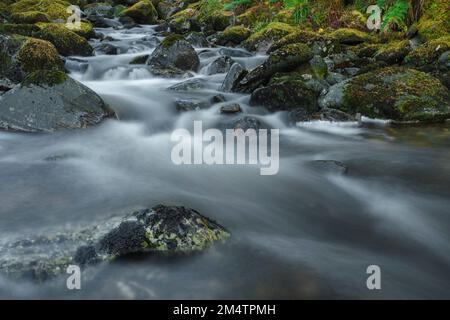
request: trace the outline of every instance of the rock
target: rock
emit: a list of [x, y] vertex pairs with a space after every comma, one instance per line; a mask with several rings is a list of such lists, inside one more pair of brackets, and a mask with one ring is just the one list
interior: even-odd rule
[[221, 107], [220, 109], [220, 113], [225, 114], [233, 114], [237, 113], [242, 112], [240, 105], [237, 103], [231, 103], [233, 104], [228, 104]]
[[214, 221], [189, 208], [159, 205], [149, 209], [145, 209], [134, 212], [122, 218], [114, 217], [90, 227], [79, 228], [74, 231], [62, 232], [46, 236], [37, 236], [12, 242], [0, 247], [0, 271], [10, 277], [19, 278], [29, 276], [36, 281], [44, 281], [65, 272], [69, 265], [76, 264], [82, 267], [103, 261], [107, 262], [131, 254], [187, 254], [205, 250], [218, 241], [224, 241], [231, 235], [226, 229]]
[[185, 38], [192, 46], [197, 47], [203, 48], [208, 47], [210, 46], [208, 41], [207, 41], [205, 36], [202, 33], [198, 32], [190, 32]]
[[151, 1], [149, 0], [142, 0], [121, 12], [120, 16], [128, 17], [132, 18], [135, 22], [142, 24], [156, 24], [158, 18], [158, 14]]
[[355, 29], [346, 28], [342, 28], [334, 31], [329, 35], [336, 40], [341, 44], [348, 45], [356, 45], [364, 42], [368, 42], [371, 41], [371, 37], [366, 33]]
[[140, 55], [142, 56], [138, 56], [132, 59], [129, 63], [130, 64], [134, 64], [132, 65], [139, 64], [146, 64], [147, 60], [149, 59], [150, 55]]
[[319, 55], [316, 55], [309, 61], [311, 69], [316, 78], [321, 80], [325, 79], [328, 73], [328, 67], [323, 58]]
[[389, 119], [400, 121], [409, 121], [438, 122], [450, 118], [450, 92], [439, 80], [425, 73], [412, 69], [400, 67], [390, 67], [367, 73], [348, 80], [331, 87], [328, 93], [320, 99], [319, 106], [338, 109], [352, 115], [359, 113], [367, 117]]
[[291, 33], [296, 31], [297, 29], [290, 25], [284, 23], [278, 22], [272, 22], [260, 31], [250, 36], [243, 44], [246, 49], [250, 51], [260, 51], [265, 52], [277, 41]]
[[120, 16], [119, 18], [119, 22], [122, 24], [125, 29], [131, 29], [139, 26], [134, 20], [134, 19], [128, 16]]
[[159, 17], [160, 17], [165, 20], [165, 19], [169, 18], [175, 7], [174, 8], [174, 4], [164, 1], [159, 1], [156, 7]]
[[221, 56], [216, 59], [208, 66], [206, 71], [207, 75], [211, 75], [221, 73], [226, 73], [230, 70], [231, 66], [235, 63], [234, 60], [227, 56]]
[[223, 31], [233, 23], [233, 13], [229, 11], [225, 11], [219, 10], [221, 11], [216, 11], [207, 13], [200, 17], [199, 16], [199, 20], [204, 27], [203, 28], [204, 32], [211, 33]]
[[113, 8], [110, 4], [106, 3], [92, 3], [84, 6], [83, 10], [84, 14], [88, 17], [93, 16], [105, 17], [112, 18], [113, 16]]
[[302, 108], [298, 108], [293, 110], [288, 113], [288, 119], [290, 123], [305, 122], [316, 120], [326, 121], [333, 122], [343, 122], [356, 121], [355, 117], [348, 114], [339, 110], [326, 108], [319, 110], [318, 112], [312, 113]]
[[206, 88], [207, 84], [207, 81], [201, 78], [195, 78], [193, 79], [189, 79], [180, 83], [175, 84], [167, 88], [167, 90], [176, 91], [193, 91], [202, 89]]
[[227, 100], [225, 96], [221, 94], [217, 94], [219, 95], [215, 95], [211, 98], [211, 102], [214, 103], [218, 103], [225, 102]]
[[411, 50], [410, 40], [404, 40], [402, 41], [398, 41], [389, 43], [381, 47], [377, 52], [374, 57], [378, 61], [386, 62], [388, 64], [392, 64], [401, 63]]
[[39, 33], [40, 29], [37, 25], [31, 24], [19, 24], [4, 23], [0, 24], [0, 34], [9, 35], [18, 35], [30, 37], [35, 37]]
[[13, 1], [14, 3], [11, 4], [10, 9], [11, 15], [23, 14], [27, 14], [31, 16], [35, 15], [39, 12], [45, 14], [50, 21], [57, 20], [61, 20], [65, 22], [71, 14], [67, 11], [67, 7], [71, 4], [67, 1], [61, 0], [57, 1], [51, 0], [41, 0], [37, 1], [23, 0]]
[[220, 48], [218, 52], [222, 55], [224, 56], [235, 57], [252, 57], [253, 55], [247, 51], [242, 49], [235, 48], [231, 48], [223, 47], [225, 48]]
[[10, 81], [9, 79], [3, 78], [4, 79], [0, 79], [0, 95], [1, 95], [6, 92], [14, 88], [15, 84]]
[[236, 63], [234, 63], [230, 68], [230, 69], [225, 78], [219, 90], [223, 92], [230, 92], [237, 82], [241, 80], [247, 73], [247, 72], [240, 64]]
[[85, 56], [90, 56], [93, 54], [93, 50], [85, 38], [73, 32], [68, 29], [63, 25], [55, 24], [48, 24], [42, 28], [38, 34], [38, 37], [44, 40], [51, 42], [56, 48], [61, 55], [66, 56], [74, 55]]
[[192, 31], [196, 31], [200, 32], [201, 28], [200, 24], [196, 16], [197, 11], [191, 8], [187, 8], [178, 12], [170, 17], [169, 25], [170, 31], [176, 33], [180, 34], [184, 34]]
[[94, 15], [90, 15], [87, 19], [91, 22], [94, 27], [99, 28], [111, 28], [118, 29], [124, 26], [123, 25], [123, 24], [119, 21]]
[[439, 57], [438, 62], [438, 69], [442, 71], [449, 71], [450, 69], [450, 51], [446, 51]]
[[252, 70], [233, 86], [232, 90], [236, 92], [250, 93], [262, 85], [266, 84], [272, 75], [277, 73], [290, 71], [302, 65], [310, 60], [313, 56], [311, 49], [307, 45], [298, 43], [288, 45], [272, 53], [266, 61], [261, 65]]
[[268, 53], [271, 53], [287, 45], [297, 43], [302, 43], [308, 45], [313, 51], [315, 55], [325, 56], [340, 50], [340, 44], [334, 39], [328, 36], [317, 33], [312, 31], [306, 30], [297, 30], [294, 32], [290, 33], [279, 40], [273, 43], [268, 50]]
[[119, 54], [120, 49], [117, 47], [111, 44], [107, 43], [100, 43], [99, 45], [95, 46], [95, 51], [102, 53], [106, 55], [115, 55]]
[[27, 76], [22, 85], [15, 87], [1, 96], [0, 103], [0, 128], [8, 130], [27, 132], [50, 132], [61, 129], [72, 129], [88, 127], [99, 123], [106, 118], [114, 116], [114, 112], [108, 107], [98, 95], [88, 88], [67, 76], [62, 71], [36, 71]]
[[180, 75], [188, 71], [195, 71], [198, 69], [200, 62], [196, 52], [192, 45], [182, 37], [177, 35], [173, 35], [164, 39], [161, 43], [152, 53], [147, 63], [150, 67], [153, 74], [163, 76], [172, 76]]
[[0, 78], [5, 78], [14, 83], [21, 83], [28, 74], [38, 70], [43, 70], [64, 71], [64, 64], [54, 46], [49, 42], [40, 39], [28, 38], [17, 36], [4, 36], [0, 34]]
[[443, 53], [450, 50], [450, 36], [449, 36], [438, 39], [432, 40], [424, 44], [413, 50], [405, 57], [404, 62], [405, 65], [415, 67], [420, 67], [420, 68], [429, 66], [430, 69], [434, 69], [435, 65]]
[[210, 104], [202, 100], [190, 99], [176, 99], [175, 102], [175, 106], [177, 110], [177, 111], [182, 112], [193, 111], [210, 108]]
[[21, 24], [33, 24], [41, 22], [50, 22], [50, 19], [48, 15], [42, 12], [34, 11], [28, 11], [26, 12], [18, 12], [11, 15], [11, 18], [14, 23]]
[[253, 117], [246, 116], [242, 118], [240, 118], [229, 123], [224, 125], [224, 129], [232, 129], [236, 130], [240, 129], [244, 131], [246, 131], [250, 129], [258, 130], [262, 128], [262, 123], [257, 119]]
[[346, 77], [343, 75], [339, 73], [333, 72], [329, 72], [327, 75], [326, 80], [328, 84], [333, 85], [334, 85], [343, 81], [346, 80]]
[[308, 165], [312, 168], [321, 172], [325, 173], [342, 174], [346, 174], [348, 171], [348, 167], [343, 163], [339, 161], [331, 160], [314, 160], [316, 161], [311, 161]]
[[241, 26], [233, 26], [228, 28], [223, 31], [218, 33], [212, 37], [214, 43], [220, 45], [227, 46], [238, 45], [251, 36], [251, 32], [248, 28]]
[[251, 106], [263, 106], [272, 112], [301, 108], [310, 113], [317, 111], [317, 100], [316, 93], [308, 87], [300, 77], [293, 77], [287, 76], [285, 77], [272, 79], [268, 86], [257, 89], [251, 94], [250, 103]]

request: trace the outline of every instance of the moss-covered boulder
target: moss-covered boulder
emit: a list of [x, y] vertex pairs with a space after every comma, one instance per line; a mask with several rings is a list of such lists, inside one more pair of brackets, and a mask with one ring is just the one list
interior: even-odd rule
[[42, 12], [36, 11], [28, 11], [26, 12], [16, 13], [11, 16], [13, 22], [22, 24], [32, 24], [40, 22], [50, 22], [50, 19], [48, 15]]
[[155, 8], [150, 0], [142, 0], [130, 7], [122, 11], [120, 15], [129, 17], [133, 19], [138, 23], [143, 24], [153, 24], [157, 23], [158, 14]]
[[233, 20], [233, 15], [231, 12], [223, 11], [215, 11], [217, 12], [213, 12], [210, 14], [205, 14], [204, 16], [200, 16], [200, 20], [199, 18], [200, 23], [204, 26], [206, 31], [213, 32], [217, 32], [225, 30], [228, 27], [232, 24]]
[[356, 45], [365, 42], [373, 41], [373, 38], [367, 33], [359, 30], [348, 28], [341, 28], [334, 31], [330, 34], [331, 37], [340, 43], [346, 45]]
[[315, 92], [306, 84], [304, 82], [302, 78], [298, 76], [286, 76], [273, 78], [267, 86], [257, 89], [251, 94], [250, 105], [255, 106], [263, 106], [272, 112], [288, 110], [301, 109], [305, 111], [306, 113], [311, 114], [317, 111], [317, 97]]
[[272, 22], [265, 27], [261, 30], [251, 35], [243, 44], [246, 49], [250, 51], [267, 51], [274, 43], [282, 38], [287, 35], [296, 31], [296, 28], [288, 24], [277, 22]]
[[257, 67], [250, 72], [233, 86], [233, 91], [238, 92], [250, 93], [259, 87], [266, 84], [274, 74], [284, 72], [292, 71], [311, 60], [313, 56], [313, 52], [307, 45], [299, 43], [288, 45], [272, 53], [266, 61], [261, 65]]
[[450, 11], [449, 4], [448, 0], [434, 0], [432, 1], [424, 1], [425, 11], [423, 15], [417, 24], [419, 35], [422, 39], [427, 40], [438, 39], [438, 38], [446, 36], [450, 34]]
[[2, 23], [9, 19], [10, 13], [10, 5], [15, 1], [11, 0], [0, 0], [0, 23]]
[[40, 31], [39, 27], [33, 24], [21, 24], [3, 23], [5, 24], [0, 24], [0, 34], [17, 35], [25, 36], [30, 37], [34, 37]]
[[30, 17], [34, 15], [38, 12], [44, 14], [51, 20], [62, 20], [66, 21], [71, 14], [66, 10], [70, 4], [68, 1], [60, 0], [20, 0], [11, 5], [11, 15], [24, 15], [31, 12]]
[[413, 121], [436, 122], [450, 118], [450, 92], [439, 80], [423, 72], [402, 67], [390, 67], [361, 75], [331, 87], [327, 95], [321, 98], [320, 105], [324, 107], [335, 108], [350, 114], [358, 113], [373, 118], [380, 118], [401, 121]]
[[74, 264], [83, 267], [101, 262], [108, 262], [118, 258], [133, 254], [162, 255], [186, 255], [206, 250], [215, 244], [226, 241], [231, 235], [223, 226], [192, 209], [181, 207], [159, 205], [149, 209], [142, 209], [125, 216], [113, 217], [105, 221], [96, 221], [93, 225], [80, 227], [45, 235], [35, 235], [0, 245], [0, 272], [12, 278], [30, 277], [36, 281], [43, 281], [64, 273], [69, 265]]
[[223, 45], [233, 46], [234, 45], [238, 45], [245, 40], [250, 37], [251, 33], [250, 29], [247, 28], [243, 26], [233, 26], [226, 29], [222, 32], [216, 33], [218, 34], [214, 36], [214, 41], [216, 44]]
[[186, 9], [178, 12], [172, 16], [169, 21], [169, 25], [171, 32], [180, 34], [184, 34], [193, 31], [201, 31], [201, 26], [198, 20], [198, 11], [191, 8]]
[[409, 66], [422, 67], [430, 65], [433, 67], [437, 62], [439, 58], [442, 54], [450, 49], [450, 36], [440, 38], [429, 41], [410, 52], [405, 58], [405, 64]]
[[[249, 8], [244, 12], [240, 14], [236, 17], [236, 23], [241, 24], [247, 27], [255, 27], [257, 24], [273, 20], [273, 15], [270, 6], [261, 2], [260, 4], [253, 6]], [[277, 18], [276, 21], [286, 22], [288, 21], [283, 21]]]
[[283, 37], [270, 46], [268, 53], [273, 52], [286, 45], [296, 43], [301, 43], [306, 44], [311, 47], [315, 54], [325, 56], [332, 53], [339, 52], [341, 49], [340, 43], [333, 38], [310, 30], [298, 30]]
[[67, 56], [71, 55], [88, 56], [92, 55], [93, 50], [87, 40], [74, 32], [68, 29], [62, 24], [49, 24], [42, 27], [38, 34], [39, 38], [46, 40], [52, 43], [56, 48], [61, 55]]
[[385, 63], [392, 64], [401, 63], [411, 50], [411, 45], [409, 40], [405, 40], [401, 41], [394, 41], [387, 44], [381, 46], [377, 51], [374, 58], [378, 61], [387, 62]]
[[163, 40], [151, 54], [147, 62], [153, 74], [161, 76], [170, 77], [182, 75], [188, 71], [195, 71], [198, 69], [200, 62], [197, 53], [190, 43], [185, 40], [181, 35], [171, 35]]

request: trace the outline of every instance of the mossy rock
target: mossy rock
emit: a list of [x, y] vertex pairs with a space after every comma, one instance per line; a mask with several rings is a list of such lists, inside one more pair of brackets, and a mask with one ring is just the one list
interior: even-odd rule
[[237, 45], [246, 40], [251, 34], [251, 30], [243, 26], [231, 26], [233, 27], [229, 27], [222, 32], [219, 32], [216, 36], [216, 43], [220, 45], [227, 45], [231, 44], [233, 45]]
[[95, 37], [95, 32], [93, 27], [91, 23], [89, 22], [81, 21], [79, 28], [75, 27], [71, 29], [67, 27], [65, 23], [36, 23], [37, 26], [41, 29], [42, 29], [48, 26], [54, 26], [64, 28], [75, 33], [80, 36], [88, 40], [94, 37]]
[[143, 24], [153, 24], [157, 23], [158, 15], [156, 10], [151, 1], [147, 0], [143, 0], [126, 9], [121, 12], [121, 16], [125, 16], [129, 17], [133, 19], [138, 23]]
[[411, 45], [409, 40], [405, 40], [401, 41], [395, 41], [381, 46], [375, 55], [375, 60], [385, 62], [389, 64], [401, 63], [411, 50]]
[[[248, 27], [253, 27], [260, 23], [266, 22], [272, 20], [272, 15], [270, 7], [266, 4], [258, 4], [260, 5], [253, 6], [242, 13], [236, 17], [236, 23], [241, 24]], [[281, 21], [278, 18], [277, 21]], [[282, 22], [287, 22], [286, 20]]]
[[357, 10], [352, 10], [351, 8], [349, 9], [344, 11], [341, 16], [340, 15], [339, 21], [342, 27], [359, 30], [362, 31], [366, 31], [367, 29], [367, 17], [361, 12]]
[[50, 42], [38, 39], [29, 38], [23, 45], [18, 53], [16, 58], [20, 64], [22, 68], [26, 73], [30, 73], [38, 70], [42, 70], [63, 71], [64, 69], [63, 62], [60, 57], [57, 50]]
[[438, 39], [432, 40], [420, 46], [407, 55], [405, 59], [405, 64], [409, 66], [420, 67], [431, 65], [437, 62], [442, 53], [450, 50], [450, 36], [446, 36]]
[[232, 24], [233, 20], [233, 16], [231, 12], [223, 11], [221, 12], [214, 12], [211, 14], [204, 17], [200, 16], [199, 21], [205, 28], [207, 30], [218, 32], [224, 30]]
[[29, 11], [21, 13], [16, 13], [11, 16], [12, 20], [14, 23], [27, 24], [32, 24], [40, 22], [50, 22], [50, 19], [48, 15], [42, 12], [36, 11]]
[[0, 23], [2, 19], [8, 19], [10, 14], [10, 5], [15, 1], [11, 0], [0, 0]]
[[341, 110], [348, 113], [353, 114], [359, 113], [365, 116], [376, 118], [391, 119], [399, 121], [412, 121], [435, 122], [443, 121], [450, 118], [450, 92], [439, 80], [423, 72], [402, 67], [389, 67], [361, 75], [354, 78], [340, 87], [343, 89], [342, 99], [336, 107]]
[[426, 6], [425, 11], [421, 18], [417, 24], [419, 36], [425, 40], [429, 40], [436, 39], [443, 37], [450, 34], [450, 6], [448, 0], [432, 0], [434, 1], [429, 1], [424, 5]]
[[47, 15], [49, 19], [54, 20], [60, 19], [66, 21], [71, 14], [67, 12], [67, 8], [71, 5], [69, 2], [62, 0], [20, 0], [11, 5], [11, 15], [23, 14], [27, 12], [39, 12], [43, 13]]
[[41, 29], [37, 26], [33, 24], [14, 24], [7, 23], [3, 24], [0, 24], [0, 33], [5, 34], [13, 34], [30, 37], [34, 37], [40, 30]]
[[52, 86], [64, 83], [67, 79], [67, 75], [63, 71], [51, 70], [37, 70], [27, 75], [22, 83], [22, 86], [31, 86], [35, 85], [40, 86]]
[[250, 36], [243, 44], [245, 48], [251, 51], [265, 51], [269, 49], [274, 43], [287, 35], [296, 31], [297, 29], [290, 25], [284, 23], [276, 22], [272, 22], [258, 32]]
[[50, 24], [43, 27], [38, 34], [39, 38], [46, 40], [52, 43], [56, 48], [61, 55], [68, 56], [73, 55], [86, 56], [90, 56], [93, 52], [92, 48], [85, 38], [82, 37], [66, 28], [65, 25], [55, 24]]
[[192, 8], [188, 8], [173, 15], [170, 19], [169, 24], [171, 31], [177, 33], [182, 34], [187, 33], [193, 31], [200, 31], [201, 27], [197, 17], [198, 15], [198, 11]]
[[383, 46], [384, 45], [373, 43], [363, 43], [358, 45], [350, 47], [349, 50], [353, 52], [357, 56], [360, 58], [373, 58], [377, 53]]
[[373, 37], [372, 37], [367, 33], [359, 30], [348, 28], [341, 28], [334, 31], [329, 35], [340, 43], [346, 45], [356, 45], [364, 42], [368, 42], [373, 41]]

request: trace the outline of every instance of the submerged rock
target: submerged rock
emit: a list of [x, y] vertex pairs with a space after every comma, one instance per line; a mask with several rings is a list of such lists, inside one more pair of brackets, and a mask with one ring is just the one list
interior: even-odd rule
[[220, 91], [225, 92], [231, 92], [236, 83], [242, 79], [247, 73], [247, 72], [240, 64], [236, 63], [234, 63], [230, 68], [220, 88]]
[[147, 61], [147, 65], [149, 65], [153, 74], [167, 77], [181, 75], [188, 71], [195, 71], [198, 69], [200, 62], [197, 53], [190, 43], [185, 40], [182, 36], [177, 35], [173, 35], [164, 39], [152, 53]]
[[0, 247], [0, 272], [18, 278], [30, 276], [34, 280], [42, 281], [65, 272], [68, 265], [75, 264], [82, 266], [103, 261], [107, 261], [130, 254], [147, 254], [164, 253], [169, 254], [197, 252], [208, 248], [218, 241], [223, 241], [230, 236], [229, 232], [222, 226], [192, 209], [182, 207], [158, 205], [150, 209], [143, 209], [121, 218], [112, 218], [98, 225], [73, 231], [61, 233], [46, 237], [39, 236], [13, 242]]
[[208, 66], [206, 71], [207, 75], [211, 75], [221, 73], [226, 73], [230, 70], [231, 66], [235, 63], [233, 59], [227, 56], [221, 56], [216, 59]]

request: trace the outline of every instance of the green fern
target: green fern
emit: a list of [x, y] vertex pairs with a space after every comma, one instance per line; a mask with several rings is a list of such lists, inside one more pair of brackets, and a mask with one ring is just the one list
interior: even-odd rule
[[[381, 28], [382, 30], [386, 30], [387, 27], [394, 25], [401, 29], [406, 28], [406, 21], [410, 5], [409, 1], [405, 0], [396, 0], [392, 5], [388, 7], [386, 12], [384, 16]], [[381, 0], [379, 1], [384, 3], [387, 1]]]

